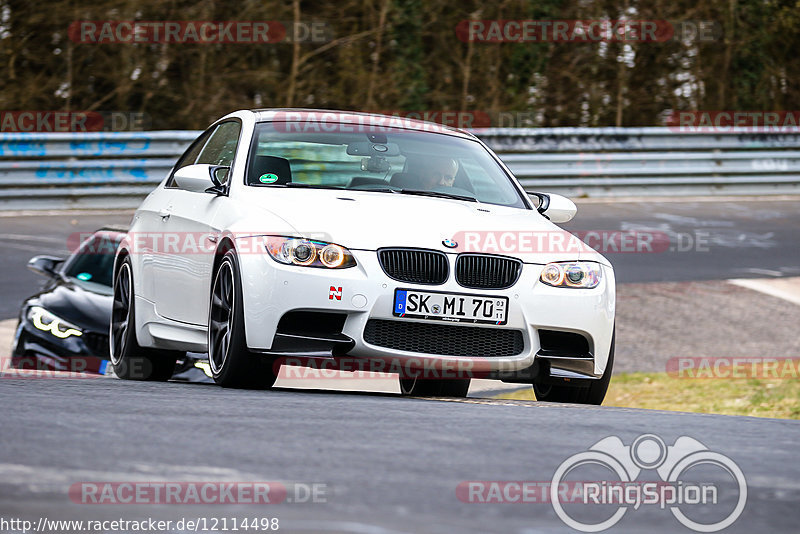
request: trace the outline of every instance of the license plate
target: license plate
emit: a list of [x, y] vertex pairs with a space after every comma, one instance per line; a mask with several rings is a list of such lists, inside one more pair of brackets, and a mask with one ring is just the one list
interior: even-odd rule
[[398, 317], [411, 318], [419, 318], [457, 322], [480, 323], [502, 325], [507, 323], [508, 298], [501, 296], [491, 296], [399, 289], [395, 289], [393, 315]]

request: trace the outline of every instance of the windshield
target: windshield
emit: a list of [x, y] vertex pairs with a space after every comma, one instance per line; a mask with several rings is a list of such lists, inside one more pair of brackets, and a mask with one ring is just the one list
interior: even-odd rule
[[[245, 183], [255, 187], [326, 187], [353, 190], [431, 195], [522, 208], [527, 208], [520, 195], [505, 172], [484, 148], [476, 141], [444, 134], [397, 129], [386, 129], [381, 132], [350, 132], [288, 131], [278, 123], [258, 123], [253, 140]], [[323, 124], [329, 131], [332, 124]]]
[[63, 272], [64, 276], [70, 279], [108, 287], [113, 285], [113, 267], [116, 249], [123, 236], [112, 237], [95, 235], [81, 245], [80, 249], [68, 260]]

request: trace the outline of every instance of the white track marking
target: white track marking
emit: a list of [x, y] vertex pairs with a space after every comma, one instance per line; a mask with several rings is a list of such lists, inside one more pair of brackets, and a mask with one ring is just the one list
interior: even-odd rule
[[135, 209], [129, 209], [125, 209], [109, 210], [110, 209], [88, 210], [24, 210], [4, 211], [0, 210], [0, 218], [7, 217], [34, 216], [36, 217], [49, 216], [66, 216], [103, 215], [133, 215]]
[[766, 269], [754, 268], [748, 268], [750, 269], [745, 269], [745, 273], [746, 272], [753, 274], [758, 274], [770, 276], [775, 277], [780, 277], [784, 274], [780, 271]]
[[54, 243], [61, 244], [65, 242], [64, 238], [60, 238], [49, 236], [42, 236], [19, 234], [0, 234], [0, 240], [25, 241], [32, 241], [50, 243]]
[[737, 279], [727, 280], [731, 284], [756, 291], [800, 305], [800, 277], [788, 277], [784, 278], [764, 279]]

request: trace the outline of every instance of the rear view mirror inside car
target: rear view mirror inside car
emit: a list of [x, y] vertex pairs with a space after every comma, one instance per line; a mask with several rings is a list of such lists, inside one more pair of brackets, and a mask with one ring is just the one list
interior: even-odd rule
[[391, 165], [385, 158], [381, 157], [366, 157], [361, 159], [361, 170], [368, 172], [387, 172], [391, 169]]
[[376, 156], [387, 157], [393, 157], [401, 155], [399, 147], [396, 143], [382, 143], [360, 142], [355, 142], [347, 145], [347, 154], [350, 155]]

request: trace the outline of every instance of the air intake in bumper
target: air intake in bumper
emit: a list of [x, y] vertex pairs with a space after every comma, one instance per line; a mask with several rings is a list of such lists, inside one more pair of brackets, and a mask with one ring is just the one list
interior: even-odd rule
[[427, 354], [478, 357], [500, 357], [513, 356], [523, 353], [524, 343], [522, 332], [517, 330], [468, 326], [459, 326], [447, 324], [434, 324], [376, 319], [369, 319], [364, 331], [364, 340], [370, 344], [390, 349]]

